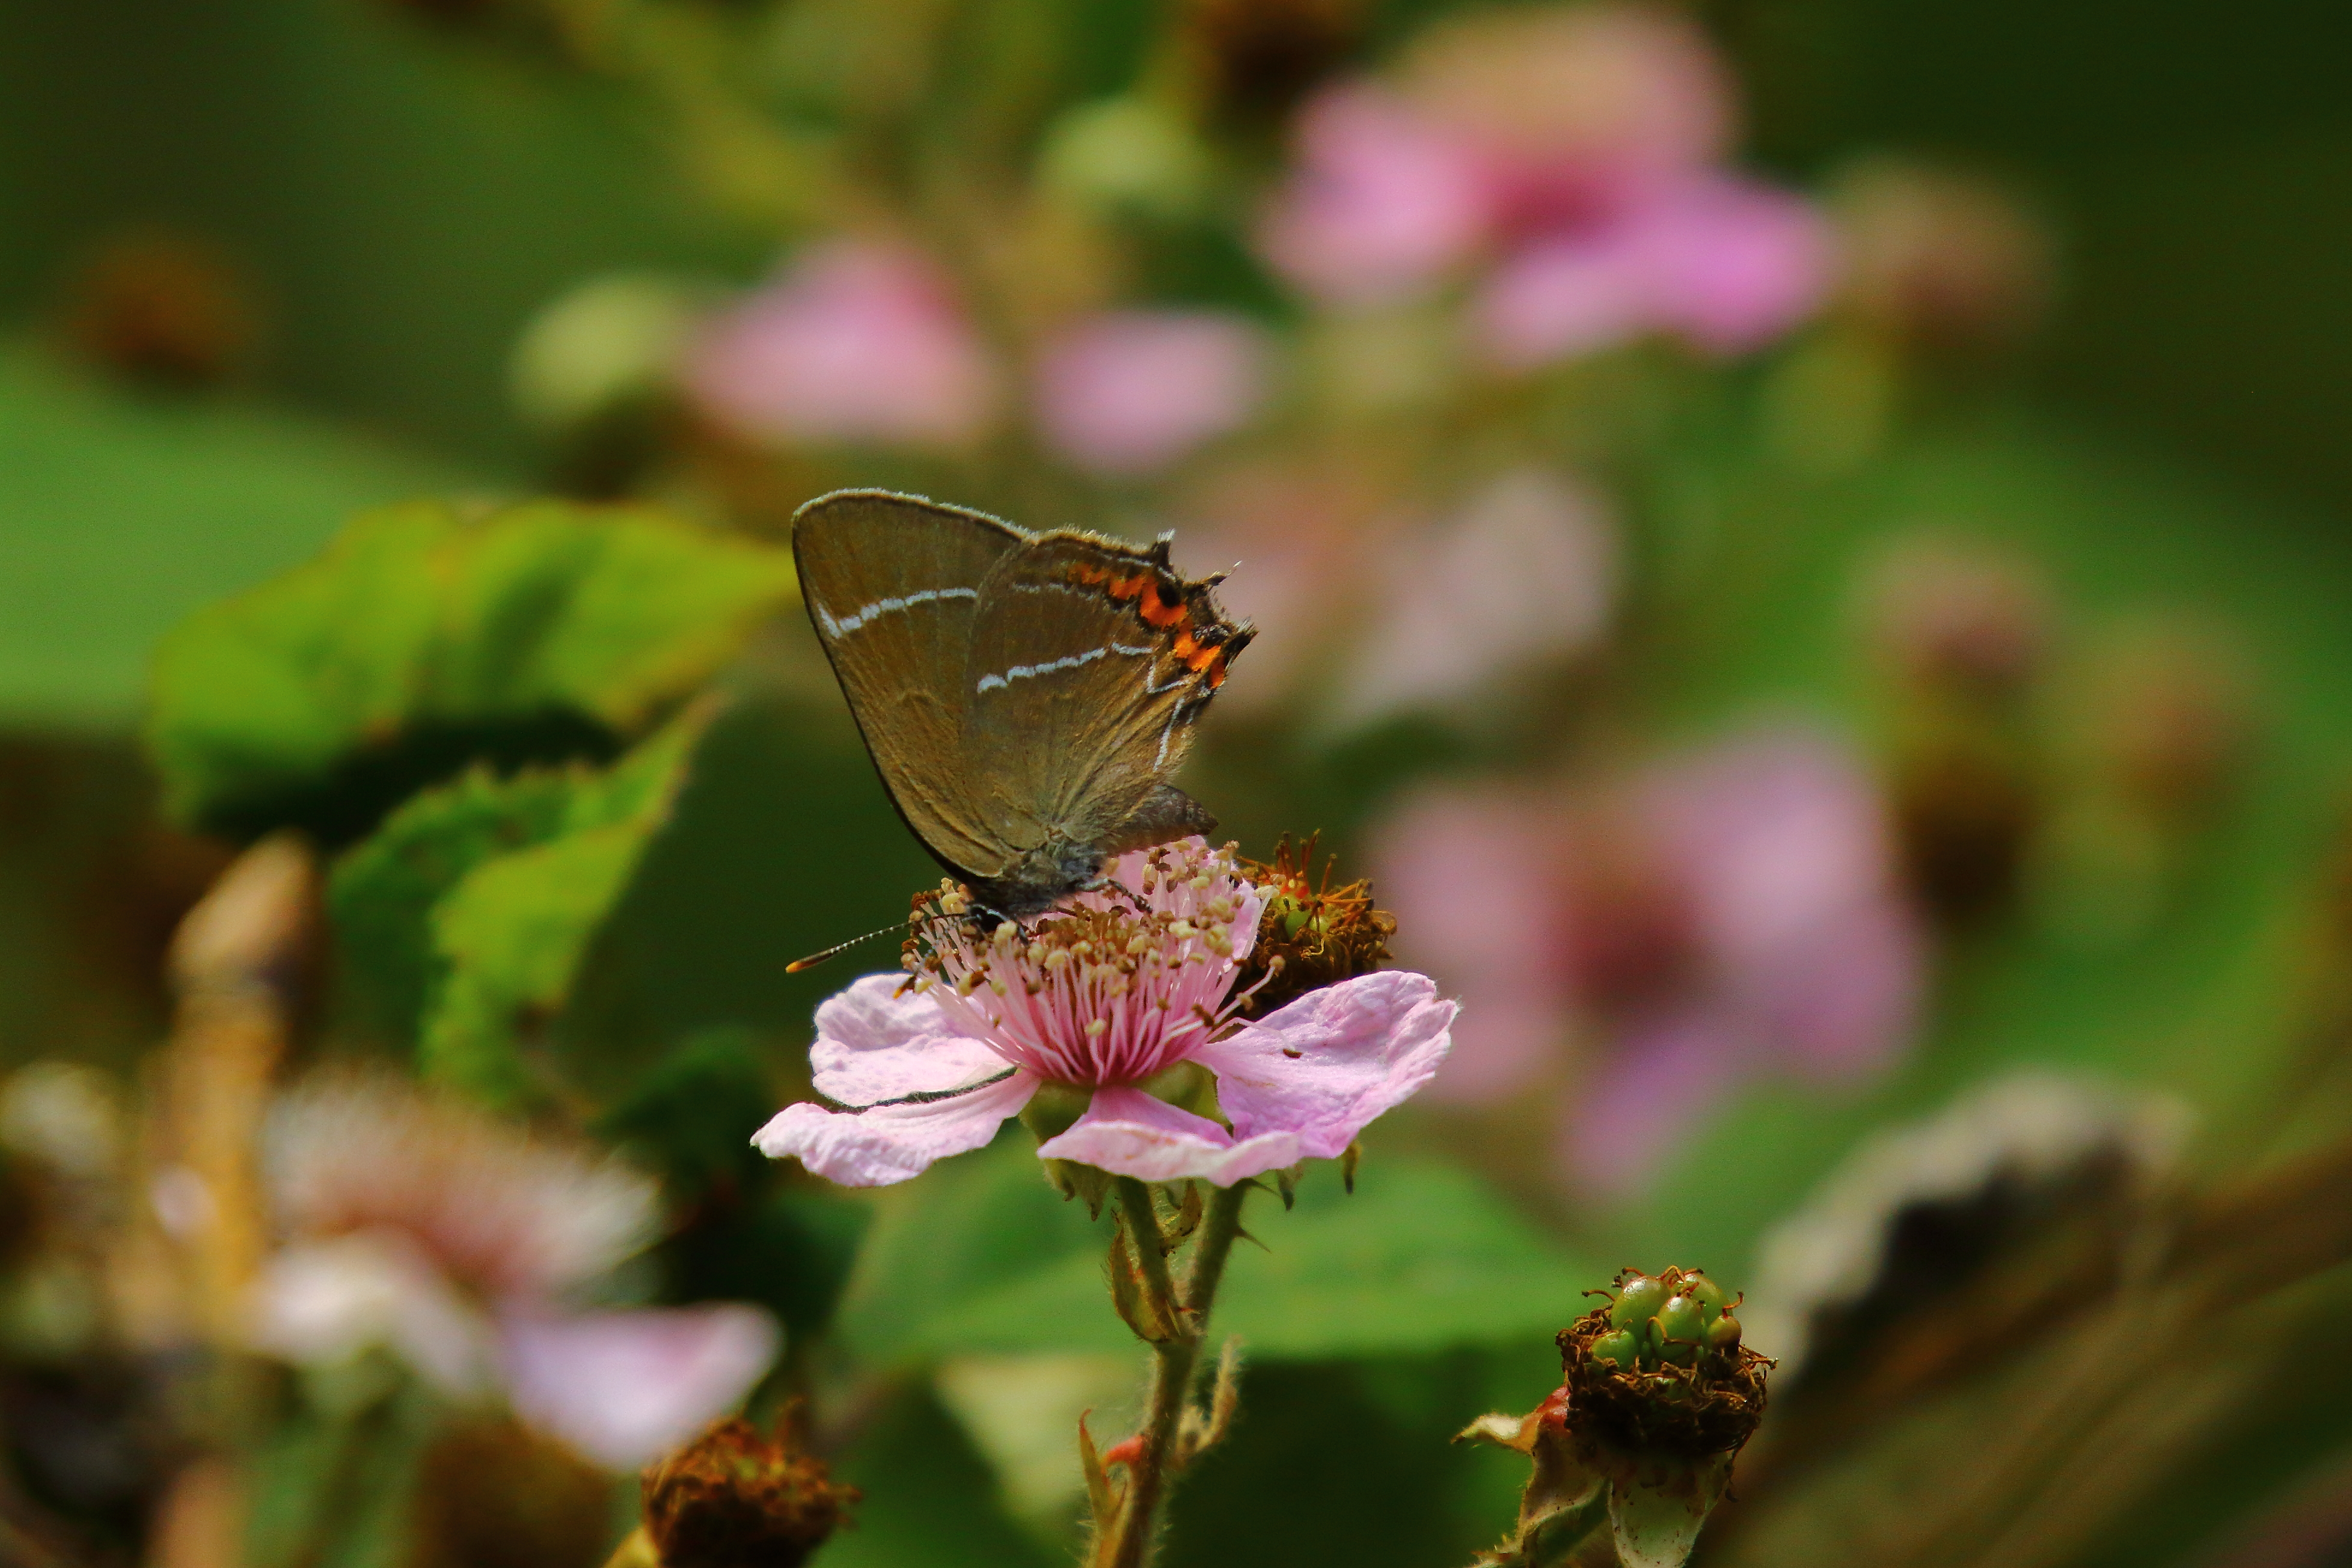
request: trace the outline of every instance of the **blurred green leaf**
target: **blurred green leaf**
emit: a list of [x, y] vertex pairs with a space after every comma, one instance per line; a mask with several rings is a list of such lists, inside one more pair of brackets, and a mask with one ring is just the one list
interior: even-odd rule
[[581, 764], [501, 779], [482, 768], [416, 796], [393, 814], [377, 835], [344, 857], [331, 876], [329, 896], [354, 985], [380, 1021], [414, 1029], [427, 1069], [496, 1101], [526, 1099], [532, 1085], [523, 1046], [540, 1037], [566, 1003], [588, 946], [628, 884], [648, 841], [664, 823], [711, 710], [708, 703], [688, 710], [604, 772]]
[[779, 1168], [752, 1147], [751, 1138], [776, 1110], [780, 1098], [750, 1030], [723, 1027], [704, 1031], [675, 1047], [647, 1070], [632, 1093], [596, 1124], [597, 1135], [625, 1147], [639, 1165], [661, 1173], [675, 1203], [698, 1203], [765, 1185]]
[[294, 565], [314, 552], [353, 511], [457, 483], [457, 475], [289, 414], [240, 404], [137, 397], [67, 371], [30, 350], [0, 349], [0, 723], [95, 728], [128, 727], [136, 718], [156, 642], [192, 611]]
[[[1603, 1276], [1567, 1256], [1470, 1174], [1420, 1159], [1367, 1160], [1350, 1196], [1329, 1168], [1314, 1167], [1288, 1214], [1271, 1194], [1252, 1197], [1244, 1224], [1265, 1245], [1236, 1247], [1215, 1313], [1212, 1335], [1238, 1334], [1260, 1360], [1415, 1353], [1463, 1345], [1524, 1341], [1542, 1347], [1580, 1308], [1580, 1290]], [[939, 1166], [880, 1220], [853, 1283], [844, 1316], [854, 1345], [877, 1358], [981, 1352], [1129, 1349], [1133, 1339], [1110, 1309], [1101, 1261], [1108, 1233], [1046, 1188], [1025, 1133], [1007, 1136], [984, 1153]]]
[[357, 518], [320, 558], [193, 616], [172, 634], [159, 656], [148, 737], [173, 816], [202, 826], [241, 834], [294, 823], [335, 844], [360, 837], [398, 799], [478, 758], [507, 766], [608, 752], [710, 676], [793, 590], [790, 562], [782, 551], [676, 523], [650, 511], [533, 502], [473, 520], [444, 503], [420, 502]]

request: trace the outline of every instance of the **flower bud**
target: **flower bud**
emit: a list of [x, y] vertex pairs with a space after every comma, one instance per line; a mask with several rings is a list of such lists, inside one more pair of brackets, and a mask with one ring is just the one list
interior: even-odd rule
[[845, 1506], [858, 1500], [856, 1489], [833, 1484], [824, 1463], [798, 1450], [786, 1434], [765, 1439], [748, 1421], [734, 1419], [717, 1424], [696, 1441], [646, 1471], [643, 1479], [644, 1527], [664, 1568], [798, 1568], [844, 1521]]

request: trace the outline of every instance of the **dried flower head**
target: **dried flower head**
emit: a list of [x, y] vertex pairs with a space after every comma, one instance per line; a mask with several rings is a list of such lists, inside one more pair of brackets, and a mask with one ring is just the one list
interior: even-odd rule
[[1707, 1516], [1727, 1487], [1733, 1461], [1761, 1419], [1769, 1360], [1745, 1346], [1734, 1299], [1699, 1270], [1669, 1268], [1654, 1278], [1631, 1268], [1620, 1273], [1609, 1301], [1559, 1333], [1564, 1376], [1562, 1385], [1527, 1415], [1489, 1415], [1459, 1436], [1513, 1448], [1533, 1462], [1514, 1531], [1495, 1551], [1478, 1559], [1482, 1568], [1525, 1568], [1533, 1563], [1559, 1563], [1606, 1517], [1619, 1560], [1630, 1568], [1680, 1568]]
[[1563, 1364], [1566, 1425], [1609, 1457], [1631, 1467], [1662, 1456], [1694, 1462], [1738, 1451], [1752, 1435], [1764, 1412], [1767, 1358], [1745, 1345], [1735, 1310], [1739, 1302], [1698, 1270], [1670, 1267], [1654, 1278], [1629, 1268], [1620, 1273], [1610, 1303], [1584, 1315], [1557, 1336]]
[[766, 1438], [747, 1420], [732, 1419], [715, 1425], [692, 1444], [646, 1469], [643, 1479], [644, 1524], [665, 1568], [797, 1568], [846, 1520], [846, 1508], [860, 1500], [857, 1489], [833, 1483], [823, 1462], [795, 1448], [786, 1430]]
[[207, 242], [167, 230], [121, 235], [103, 245], [71, 282], [65, 331], [72, 346], [84, 359], [135, 382], [173, 391], [194, 391], [231, 380], [250, 363], [260, 330], [247, 279], [232, 261]]
[[1370, 882], [1361, 879], [1333, 887], [1337, 857], [1325, 859], [1318, 878], [1313, 865], [1319, 836], [1311, 836], [1298, 847], [1285, 834], [1271, 862], [1242, 861], [1244, 874], [1260, 889], [1265, 899], [1256, 942], [1243, 969], [1242, 1007], [1247, 1014], [1265, 1015], [1307, 992], [1380, 969], [1391, 961], [1388, 944], [1397, 930], [1394, 916], [1373, 906]]

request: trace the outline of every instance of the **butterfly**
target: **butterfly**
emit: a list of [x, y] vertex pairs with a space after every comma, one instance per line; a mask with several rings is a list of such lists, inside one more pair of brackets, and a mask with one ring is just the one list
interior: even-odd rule
[[1189, 752], [1196, 724], [1255, 629], [1225, 620], [1211, 592], [1223, 574], [1188, 583], [1171, 567], [1169, 537], [1143, 548], [1077, 530], [1034, 533], [978, 512], [882, 490], [848, 490], [817, 498], [795, 513], [792, 542], [806, 609], [893, 805], [924, 847], [992, 913], [1018, 921], [1100, 884], [1106, 864], [1121, 853], [1215, 829], [1215, 817], [1166, 780]]

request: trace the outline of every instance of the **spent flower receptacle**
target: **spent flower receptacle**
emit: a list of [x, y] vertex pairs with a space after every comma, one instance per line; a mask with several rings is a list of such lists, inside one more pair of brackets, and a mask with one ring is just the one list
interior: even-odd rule
[[1551, 1568], [1571, 1563], [1605, 1519], [1624, 1568], [1680, 1568], [1728, 1481], [1734, 1459], [1762, 1419], [1769, 1360], [1746, 1346], [1735, 1312], [1739, 1301], [1700, 1270], [1669, 1267], [1654, 1277], [1630, 1268], [1620, 1273], [1605, 1301], [1558, 1335], [1563, 1372], [1562, 1385], [1526, 1416], [1491, 1414], [1472, 1424], [1456, 1439], [1496, 1444], [1525, 1454], [1534, 1466], [1512, 1533], [1479, 1561], [1480, 1568]]
[[848, 1509], [861, 1499], [858, 1489], [835, 1482], [824, 1462], [801, 1449], [792, 1437], [789, 1415], [773, 1436], [763, 1435], [751, 1422], [739, 1418], [718, 1423], [688, 1446], [646, 1468], [642, 1478], [643, 1535], [659, 1568], [797, 1568], [849, 1520]]

